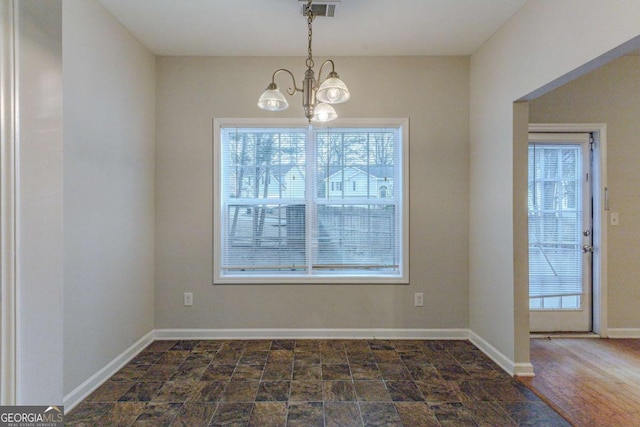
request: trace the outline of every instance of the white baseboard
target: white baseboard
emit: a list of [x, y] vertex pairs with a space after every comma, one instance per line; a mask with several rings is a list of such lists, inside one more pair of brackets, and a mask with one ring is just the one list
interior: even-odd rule
[[617, 339], [636, 339], [640, 338], [640, 328], [607, 328], [607, 337]]
[[407, 339], [456, 340], [469, 339], [469, 329], [155, 329], [155, 338], [159, 340], [182, 339], [304, 339]]
[[149, 345], [154, 339], [154, 330], [145, 335], [84, 382], [77, 387], [63, 398], [64, 409], [67, 413], [88, 396], [130, 361], [141, 351]]
[[512, 374], [513, 376], [522, 377], [534, 377], [535, 375], [533, 365], [530, 363], [514, 363], [514, 370]]
[[516, 363], [497, 349], [484, 339], [471, 330], [469, 333], [469, 340], [484, 353], [489, 357], [504, 370], [512, 376], [517, 376], [530, 377], [535, 376], [532, 363]]

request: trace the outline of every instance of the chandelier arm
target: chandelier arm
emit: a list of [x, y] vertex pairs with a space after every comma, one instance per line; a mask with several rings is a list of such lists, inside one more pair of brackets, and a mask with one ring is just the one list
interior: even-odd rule
[[317, 90], [323, 81], [322, 77], [322, 73], [323, 67], [328, 63], [332, 64], [331, 65], [331, 73], [329, 73], [328, 76], [332, 73], [335, 73], [335, 65], [332, 59], [326, 59], [322, 64], [319, 70], [318, 75], [318, 79], [316, 85], [314, 86], [314, 90]]
[[287, 69], [282, 68], [275, 71], [272, 76], [272, 83], [275, 84], [275, 78], [277, 74], [281, 72], [285, 72], [289, 74], [291, 77], [293, 81], [293, 88], [289, 88], [287, 89], [287, 93], [291, 96], [295, 95], [298, 92], [302, 92], [302, 89], [298, 88], [297, 85], [295, 78], [292, 72]]

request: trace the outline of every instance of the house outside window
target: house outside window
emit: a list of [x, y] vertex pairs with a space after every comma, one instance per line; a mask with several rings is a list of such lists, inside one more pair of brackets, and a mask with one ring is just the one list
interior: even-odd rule
[[380, 122], [368, 120], [341, 122], [334, 127], [314, 128], [305, 123], [277, 120], [247, 120], [214, 120], [214, 279], [214, 283], [408, 283], [408, 124], [406, 120]]

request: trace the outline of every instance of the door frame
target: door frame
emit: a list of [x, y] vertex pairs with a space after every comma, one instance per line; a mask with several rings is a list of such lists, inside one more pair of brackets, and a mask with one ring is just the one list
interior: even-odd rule
[[594, 249], [592, 261], [593, 274], [592, 279], [592, 332], [602, 337], [608, 337], [608, 330], [607, 315], [608, 311], [607, 296], [607, 224], [608, 214], [607, 163], [607, 125], [603, 123], [587, 123], [583, 124], [567, 123], [529, 123], [529, 132], [538, 133], [581, 133], [588, 132], [593, 134], [595, 145], [592, 163], [593, 233], [593, 245]]

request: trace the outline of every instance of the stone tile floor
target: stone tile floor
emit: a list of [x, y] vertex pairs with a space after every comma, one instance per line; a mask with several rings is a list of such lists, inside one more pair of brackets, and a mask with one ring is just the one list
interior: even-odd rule
[[505, 373], [469, 341], [375, 340], [184, 340], [180, 341], [155, 341], [69, 413], [64, 421], [67, 426], [264, 426], [411, 426], [570, 426], [567, 422], [523, 385]]

